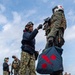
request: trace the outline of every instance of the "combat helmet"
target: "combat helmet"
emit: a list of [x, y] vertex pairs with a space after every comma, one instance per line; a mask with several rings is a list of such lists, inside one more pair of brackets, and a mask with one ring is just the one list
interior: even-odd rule
[[58, 5], [56, 6], [52, 9], [52, 11], [53, 13], [59, 11], [65, 12], [64, 11], [64, 9], [62, 5]]

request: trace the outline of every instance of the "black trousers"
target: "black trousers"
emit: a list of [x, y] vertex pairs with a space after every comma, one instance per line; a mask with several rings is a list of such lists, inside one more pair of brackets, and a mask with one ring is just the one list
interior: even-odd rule
[[63, 75], [62, 71], [56, 71], [58, 72], [54, 72], [49, 75]]

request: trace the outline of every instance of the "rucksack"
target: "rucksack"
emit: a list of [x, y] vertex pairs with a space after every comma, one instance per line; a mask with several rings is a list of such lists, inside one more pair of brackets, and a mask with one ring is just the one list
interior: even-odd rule
[[38, 59], [37, 68], [36, 66], [36, 71], [41, 74], [48, 74], [58, 71], [63, 71], [62, 59], [62, 55], [61, 57], [63, 49], [60, 48], [55, 46], [53, 46], [45, 50], [39, 55]]

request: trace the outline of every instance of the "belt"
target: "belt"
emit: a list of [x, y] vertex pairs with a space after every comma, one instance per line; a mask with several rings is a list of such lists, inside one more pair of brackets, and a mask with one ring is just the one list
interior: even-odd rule
[[29, 45], [25, 44], [24, 46], [27, 46], [34, 50], [36, 50], [34, 48]]

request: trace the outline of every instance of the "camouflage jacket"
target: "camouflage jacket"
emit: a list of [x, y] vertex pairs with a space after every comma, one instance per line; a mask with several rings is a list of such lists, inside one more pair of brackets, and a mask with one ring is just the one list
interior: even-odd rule
[[66, 21], [64, 13], [60, 11], [56, 12], [51, 16], [51, 24], [49, 26], [46, 30], [47, 36], [46, 34], [47, 38], [52, 37], [50, 36], [56, 37], [56, 35], [60, 28], [64, 28], [62, 29], [65, 30], [67, 26], [66, 25]]

